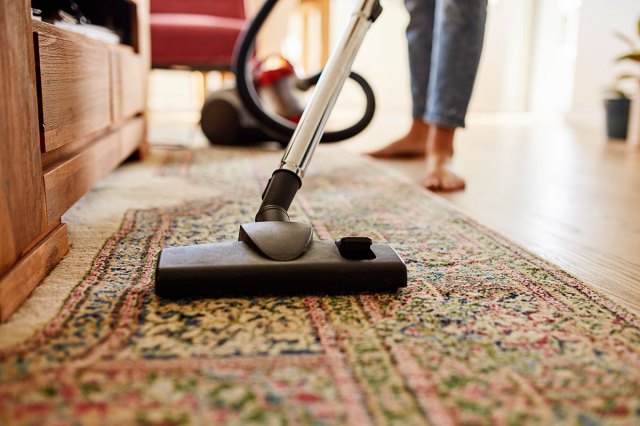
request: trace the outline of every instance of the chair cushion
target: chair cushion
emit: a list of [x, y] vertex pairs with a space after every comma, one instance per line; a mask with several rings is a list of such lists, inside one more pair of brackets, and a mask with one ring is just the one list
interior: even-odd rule
[[237, 39], [245, 23], [242, 19], [227, 18], [190, 14], [151, 14], [150, 19], [152, 62], [155, 67], [182, 66], [201, 68], [228, 68], [231, 63], [233, 50]]
[[240, 0], [151, 0], [150, 5], [150, 14], [163, 13], [199, 14], [234, 18], [241, 19], [245, 19], [244, 1]]

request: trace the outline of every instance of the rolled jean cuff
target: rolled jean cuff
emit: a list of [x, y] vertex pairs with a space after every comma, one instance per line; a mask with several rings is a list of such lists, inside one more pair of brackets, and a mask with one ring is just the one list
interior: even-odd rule
[[465, 119], [465, 115], [449, 115], [434, 113], [428, 113], [420, 118], [429, 124], [441, 127], [456, 128], [463, 128], [466, 126]]
[[424, 108], [418, 108], [414, 107], [412, 111], [412, 116], [414, 120], [423, 121], [425, 121], [426, 115], [426, 109]]

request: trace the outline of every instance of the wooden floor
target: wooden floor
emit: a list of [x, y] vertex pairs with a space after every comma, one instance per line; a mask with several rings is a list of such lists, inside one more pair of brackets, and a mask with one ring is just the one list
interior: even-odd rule
[[[467, 129], [459, 133], [456, 143], [456, 168], [467, 180], [468, 185], [465, 191], [442, 196], [472, 218], [507, 237], [524, 248], [554, 263], [612, 298], [635, 313], [640, 314], [640, 151], [631, 149], [623, 142], [606, 141], [600, 127], [573, 127], [562, 124], [538, 124], [522, 123], [510, 124], [511, 120], [494, 123], [472, 122]], [[346, 144], [357, 152], [366, 151], [402, 132], [409, 123], [392, 115], [385, 118], [386, 123]], [[395, 169], [416, 182], [422, 182], [422, 162], [418, 160], [376, 160]]]

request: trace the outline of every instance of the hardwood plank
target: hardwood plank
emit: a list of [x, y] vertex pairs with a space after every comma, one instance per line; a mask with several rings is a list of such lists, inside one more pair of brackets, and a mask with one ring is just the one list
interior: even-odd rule
[[100, 179], [114, 169], [131, 154], [135, 147], [141, 143], [141, 139], [144, 135], [144, 127], [142, 118], [136, 118], [119, 128], [100, 138], [88, 146], [76, 156], [57, 164], [52, 168], [45, 171], [44, 179], [47, 202], [47, 216], [49, 223], [54, 223], [59, 220], [63, 213], [93, 186]]
[[33, 20], [33, 26], [36, 33], [39, 47], [38, 52], [39, 72], [42, 106], [42, 126], [45, 151], [50, 151], [72, 141], [85, 138], [108, 127], [111, 123], [110, 86], [110, 58], [108, 48], [102, 43], [90, 39], [82, 35], [63, 30], [49, 24]]
[[24, 301], [36, 287], [62, 259], [68, 251], [67, 224], [61, 224], [51, 232], [34, 248], [9, 270], [7, 274], [0, 278], [0, 323], [6, 321], [11, 315]]
[[33, 39], [31, 29], [31, 20], [27, 1], [22, 0], [0, 2], [0, 74], [0, 92], [2, 96], [0, 109], [0, 276], [6, 272], [29, 246], [46, 228], [44, 192], [41, 167], [35, 69]]

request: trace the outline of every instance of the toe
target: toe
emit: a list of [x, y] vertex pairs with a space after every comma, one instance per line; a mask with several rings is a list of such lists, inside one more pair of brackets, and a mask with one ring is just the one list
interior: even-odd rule
[[449, 192], [464, 189], [465, 185], [465, 181], [460, 177], [453, 173], [447, 170], [439, 170], [428, 174], [425, 178], [424, 185], [427, 189], [434, 191], [444, 191]]
[[457, 185], [458, 187], [458, 183], [456, 179], [450, 176], [447, 176], [443, 178], [442, 183], [442, 189], [448, 191], [454, 189]]
[[447, 191], [455, 191], [459, 190], [464, 189], [466, 183], [462, 179], [457, 176], [453, 175], [449, 175], [444, 177], [442, 183], [442, 190]]
[[438, 177], [434, 176], [430, 176], [425, 179], [424, 186], [428, 189], [433, 191], [437, 191], [441, 189], [442, 184], [441, 180]]

